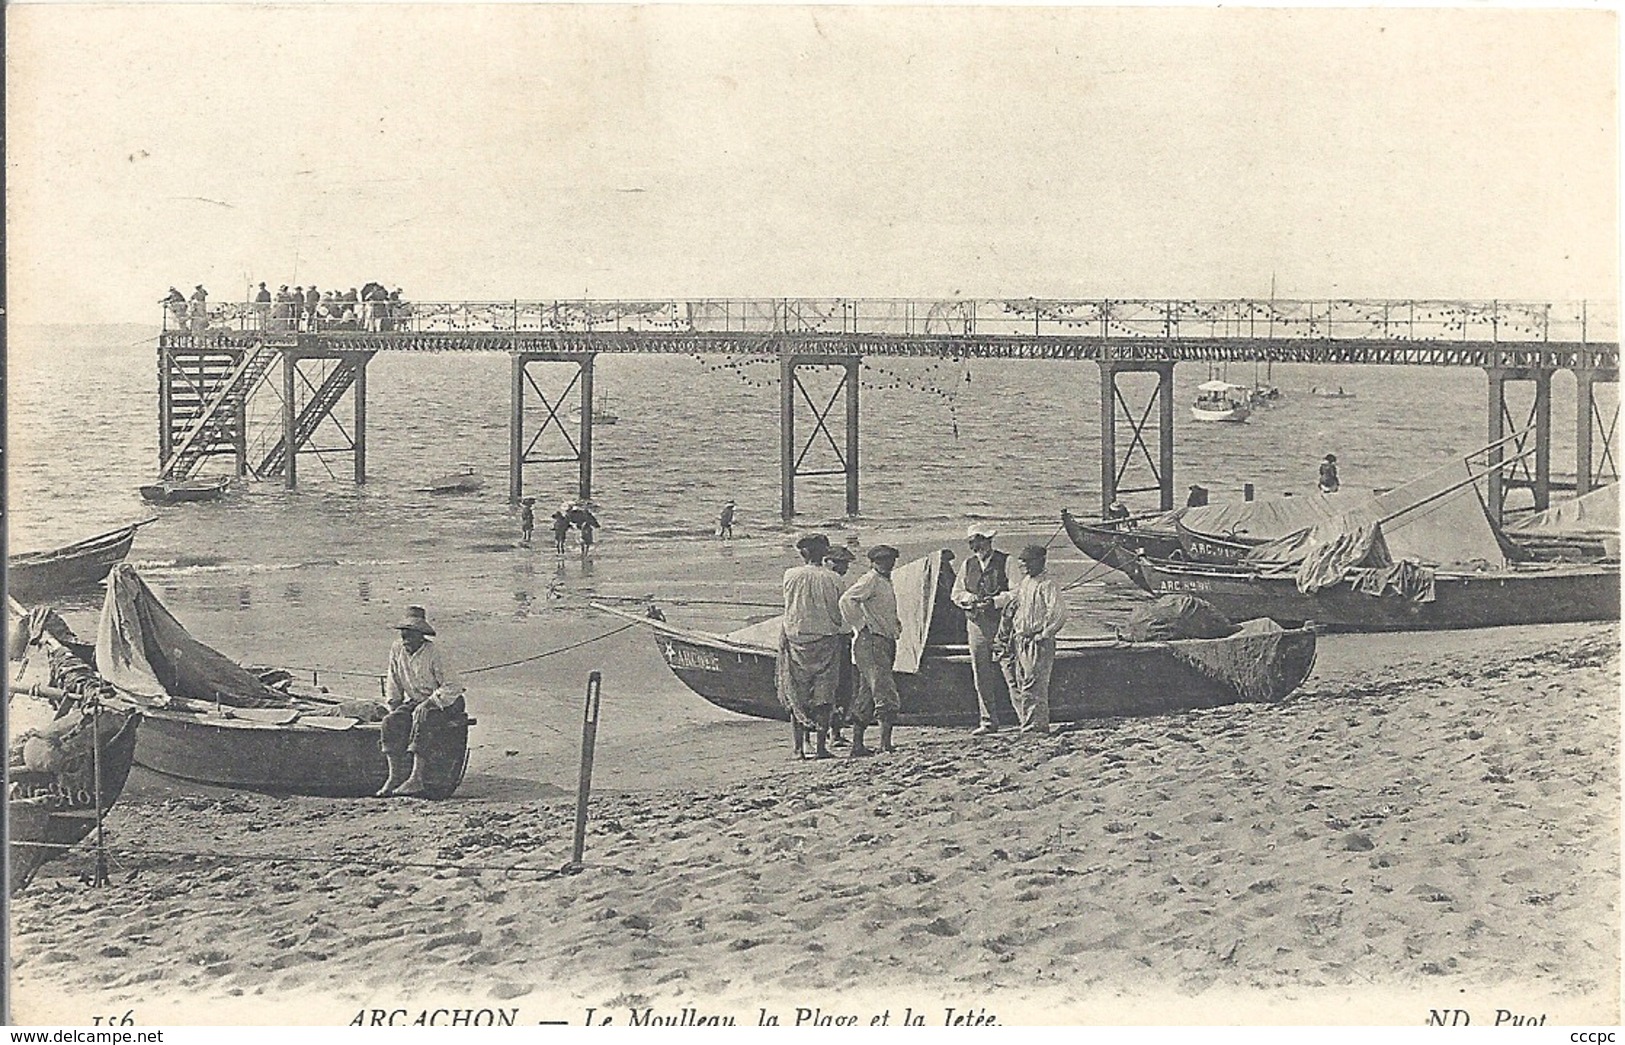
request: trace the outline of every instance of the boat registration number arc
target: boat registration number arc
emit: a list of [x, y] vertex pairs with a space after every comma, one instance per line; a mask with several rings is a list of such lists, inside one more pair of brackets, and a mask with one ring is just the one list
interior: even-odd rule
[[1206, 580], [1186, 578], [1159, 578], [1157, 588], [1158, 592], [1208, 592], [1213, 590], [1212, 583]]
[[664, 656], [672, 667], [715, 672], [722, 672], [720, 657], [715, 652], [686, 646], [681, 646], [673, 642], [662, 643]]

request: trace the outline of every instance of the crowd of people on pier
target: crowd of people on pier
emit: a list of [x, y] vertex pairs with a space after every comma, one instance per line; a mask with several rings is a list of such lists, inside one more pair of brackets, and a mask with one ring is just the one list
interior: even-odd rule
[[[248, 312], [256, 329], [283, 332], [333, 330], [361, 330], [377, 332], [403, 329], [411, 308], [402, 298], [402, 288], [389, 289], [378, 281], [369, 281], [358, 288], [324, 291], [315, 285], [280, 286], [274, 293], [265, 282], [260, 282], [248, 301]], [[210, 321], [207, 290], [200, 283], [189, 298], [172, 285], [162, 302], [172, 322], [177, 328], [198, 332], [209, 329]]]

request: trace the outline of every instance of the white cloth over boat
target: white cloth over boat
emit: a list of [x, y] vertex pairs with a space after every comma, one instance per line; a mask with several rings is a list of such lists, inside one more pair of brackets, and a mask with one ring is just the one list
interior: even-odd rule
[[1246, 538], [1262, 541], [1278, 538], [1335, 518], [1353, 505], [1360, 495], [1349, 493], [1322, 494], [1317, 491], [1304, 496], [1274, 498], [1263, 500], [1219, 503], [1175, 510], [1179, 525], [1196, 534], [1219, 539]]
[[[942, 570], [943, 552], [937, 551], [895, 568], [891, 577], [897, 600], [898, 615], [902, 625], [893, 666], [895, 672], [916, 674], [926, 647]], [[782, 615], [724, 634], [724, 638], [734, 642], [777, 650], [782, 626]]]
[[98, 629], [96, 649], [97, 672], [126, 694], [155, 700], [173, 696], [243, 708], [286, 707], [289, 698], [271, 688], [230, 659], [195, 639], [161, 603], [129, 563], [115, 565], [107, 580], [107, 589]]
[[1300, 592], [1313, 592], [1339, 582], [1351, 567], [1384, 568], [1401, 559], [1433, 567], [1506, 568], [1506, 559], [1476, 488], [1476, 480], [1483, 477], [1459, 460], [1386, 493], [1370, 497], [1355, 497], [1342, 514], [1254, 548], [1245, 558], [1263, 568], [1294, 568]]
[[1507, 533], [1518, 536], [1571, 537], [1617, 537], [1620, 529], [1619, 485], [1611, 484], [1579, 497], [1553, 505], [1546, 510], [1507, 524], [1504, 528]]

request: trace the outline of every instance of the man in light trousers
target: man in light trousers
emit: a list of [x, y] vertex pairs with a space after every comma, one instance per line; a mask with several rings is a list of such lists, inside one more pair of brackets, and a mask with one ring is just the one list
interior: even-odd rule
[[878, 721], [880, 728], [879, 751], [893, 751], [892, 730], [900, 710], [900, 701], [893, 670], [901, 627], [894, 588], [890, 578], [899, 554], [895, 547], [878, 543], [866, 552], [873, 568], [839, 598], [843, 620], [853, 631], [852, 646], [857, 682], [852, 709], [854, 728], [850, 757], [861, 757], [871, 753], [865, 744], [865, 729]]
[[996, 732], [1000, 725], [995, 711], [1001, 674], [992, 652], [992, 642], [998, 629], [1001, 613], [994, 607], [993, 597], [1010, 589], [1007, 553], [993, 549], [996, 530], [986, 523], [974, 523], [967, 529], [967, 539], [972, 553], [956, 576], [951, 600], [965, 612], [974, 686], [977, 692], [980, 722], [972, 735], [981, 736]]
[[1010, 633], [1005, 662], [1012, 706], [1016, 711], [1020, 732], [1042, 735], [1049, 732], [1049, 686], [1056, 653], [1056, 636], [1067, 620], [1067, 608], [1059, 587], [1045, 572], [1046, 548], [1040, 545], [1028, 545], [1017, 556], [1024, 575], [1013, 590], [994, 596], [994, 606], [1006, 611]]

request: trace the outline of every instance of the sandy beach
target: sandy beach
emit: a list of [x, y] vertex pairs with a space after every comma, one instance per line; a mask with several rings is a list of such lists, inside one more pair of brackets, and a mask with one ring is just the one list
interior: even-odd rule
[[837, 1015], [901, 1022], [906, 1008], [933, 1026], [966, 1014], [1005, 1023], [1171, 1022], [1422, 1023], [1444, 1005], [1469, 1010], [1474, 1025], [1544, 1014], [1546, 1024], [1613, 1023], [1619, 1019], [1618, 630], [1596, 624], [1432, 635], [1325, 636], [1315, 675], [1287, 704], [1078, 725], [1048, 739], [972, 738], [960, 730], [902, 729], [897, 754], [859, 761], [791, 762], [784, 728], [694, 706], [701, 718], [619, 735], [632, 695], [607, 704], [584, 870], [564, 875], [573, 826], [574, 736], [549, 735], [547, 763], [487, 749], [453, 800], [321, 800], [199, 790], [138, 776], [109, 821], [115, 884], [96, 892], [81, 884], [82, 854], [51, 866], [13, 905], [14, 1016], [21, 1022], [88, 1022], [89, 1013], [133, 1011], [139, 1023], [344, 1022], [466, 1012], [527, 1024], [547, 1020], [728, 1017], [755, 1025], [764, 1010], [786, 1023]]

